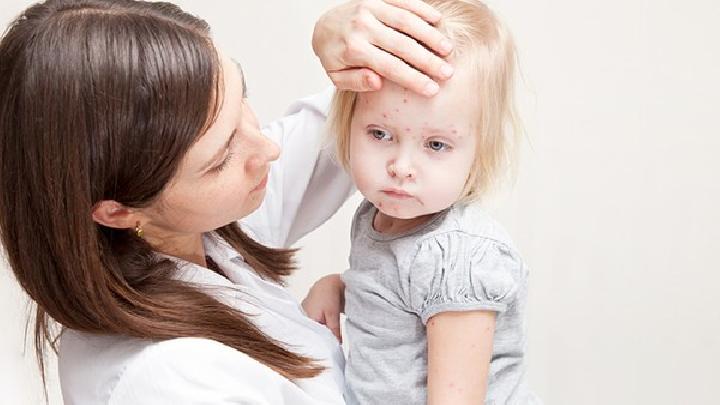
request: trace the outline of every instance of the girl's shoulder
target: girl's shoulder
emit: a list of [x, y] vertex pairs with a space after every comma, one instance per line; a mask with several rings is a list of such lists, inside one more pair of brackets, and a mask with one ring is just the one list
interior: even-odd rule
[[504, 227], [487, 212], [481, 205], [476, 203], [466, 204], [461, 204], [457, 203], [442, 213], [442, 217], [436, 226], [430, 229], [418, 240], [419, 244], [425, 242], [430, 239], [442, 240], [446, 240], [453, 236], [466, 239], [474, 240], [478, 243], [483, 243], [487, 240], [493, 241], [511, 250], [515, 250], [511, 237]]
[[504, 228], [483, 209], [476, 205], [452, 206], [436, 227], [417, 240], [412, 257], [405, 262], [404, 274], [406, 274], [409, 307], [420, 316], [424, 323], [435, 314], [448, 311], [490, 310], [503, 313], [524, 295], [529, 271]]
[[355, 211], [351, 228], [351, 236], [353, 240], [362, 235], [368, 235], [373, 239], [382, 241], [394, 246], [395, 253], [401, 252], [405, 255], [414, 256], [424, 245], [433, 244], [442, 246], [459, 240], [468, 245], [483, 245], [489, 242], [496, 244], [503, 250], [507, 250], [518, 256], [512, 240], [505, 228], [497, 221], [478, 203], [464, 204], [456, 204], [438, 213], [428, 222], [404, 234], [388, 236], [380, 235], [373, 231], [372, 226], [373, 218], [377, 210], [368, 200], [363, 200]]

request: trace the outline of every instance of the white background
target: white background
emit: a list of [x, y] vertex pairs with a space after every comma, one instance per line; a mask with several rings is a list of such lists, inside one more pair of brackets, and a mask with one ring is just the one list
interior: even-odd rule
[[[491, 208], [507, 226], [531, 266], [529, 374], [532, 387], [549, 404], [720, 404], [717, 385], [720, 356], [720, 310], [718, 303], [720, 232], [719, 132], [720, 104], [720, 1], [614, 0], [596, 1], [556, 0], [490, 2], [512, 27], [520, 47], [523, 77], [518, 94], [528, 138], [516, 184], [494, 199]], [[183, 1], [178, 3], [210, 21], [219, 44], [244, 65], [251, 101], [263, 122], [280, 116], [291, 100], [324, 88], [328, 83], [309, 47], [313, 23], [323, 10], [340, 2], [331, 0]], [[24, 348], [26, 302], [6, 268], [0, 271], [0, 404], [41, 404], [41, 386], [34, 361]], [[357, 197], [324, 227], [300, 242], [302, 270], [292, 278], [290, 287], [300, 298], [317, 276], [345, 269], [348, 249], [348, 227]], [[2, 0], [0, 22], [3, 26], [29, 2]], [[61, 404], [55, 378], [50, 373], [51, 404]]]

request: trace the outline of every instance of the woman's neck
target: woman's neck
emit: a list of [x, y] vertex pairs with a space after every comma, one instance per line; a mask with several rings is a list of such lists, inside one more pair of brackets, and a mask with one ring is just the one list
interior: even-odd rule
[[154, 236], [146, 235], [145, 240], [158, 252], [179, 258], [192, 263], [207, 267], [205, 251], [202, 238], [202, 234], [169, 234]]

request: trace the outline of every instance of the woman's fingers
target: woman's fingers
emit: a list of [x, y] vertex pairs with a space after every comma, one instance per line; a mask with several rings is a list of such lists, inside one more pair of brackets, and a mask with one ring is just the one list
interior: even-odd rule
[[389, 29], [377, 20], [376, 35], [371, 39], [372, 43], [381, 49], [403, 60], [408, 64], [420, 71], [434, 78], [445, 80], [451, 77], [453, 73], [453, 69], [451, 65], [433, 52], [429, 52], [426, 48], [410, 37], [392, 29]]
[[431, 6], [423, 1], [419, 0], [384, 0], [385, 2], [394, 6], [411, 12], [422, 18], [429, 23], [433, 24], [439, 21], [442, 17], [441, 13]]
[[395, 56], [380, 49], [372, 48], [371, 64], [376, 72], [386, 79], [394, 82], [419, 94], [427, 96], [434, 96], [439, 90], [439, 85], [433, 79], [410, 66], [402, 60]]
[[436, 94], [439, 89], [438, 82], [449, 78], [452, 74], [452, 67], [441, 58], [450, 52], [450, 42], [431, 24], [441, 17], [432, 7], [419, 0], [356, 0], [344, 4], [329, 11], [318, 20], [313, 35], [313, 47], [327, 73], [338, 88], [360, 91], [376, 90], [380, 88], [383, 80], [389, 80], [418, 93], [430, 96]]
[[[423, 14], [419, 14], [413, 9], [407, 9], [394, 3], [403, 3], [413, 4], [418, 2], [434, 11], [430, 6], [423, 2], [406, 0], [384, 0], [373, 4], [372, 11], [374, 16], [387, 27], [392, 29], [379, 30], [375, 35], [376, 38], [387, 34], [391, 31], [395, 30], [413, 38], [437, 54], [442, 56], [446, 56], [452, 51], [452, 43], [436, 28], [428, 23], [427, 19], [423, 19]], [[389, 52], [396, 53], [391, 49], [385, 49]], [[432, 75], [434, 72], [426, 72]]]
[[372, 70], [365, 68], [352, 68], [333, 72], [327, 72], [331, 80], [338, 89], [345, 90], [349, 90], [359, 92], [363, 92], [379, 90], [382, 86], [382, 80], [380, 76]]

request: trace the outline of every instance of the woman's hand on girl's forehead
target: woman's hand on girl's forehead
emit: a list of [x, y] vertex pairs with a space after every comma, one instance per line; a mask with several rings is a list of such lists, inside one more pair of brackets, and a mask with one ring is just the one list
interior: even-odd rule
[[421, 94], [428, 96], [436, 94], [439, 89], [438, 80], [446, 80], [452, 76], [453, 68], [441, 57], [449, 54], [452, 49], [452, 43], [432, 25], [441, 19], [440, 13], [421, 0], [353, 0], [329, 11], [323, 15], [316, 25], [313, 37], [313, 48], [332, 81], [341, 90], [370, 91], [382, 88], [382, 77]]

